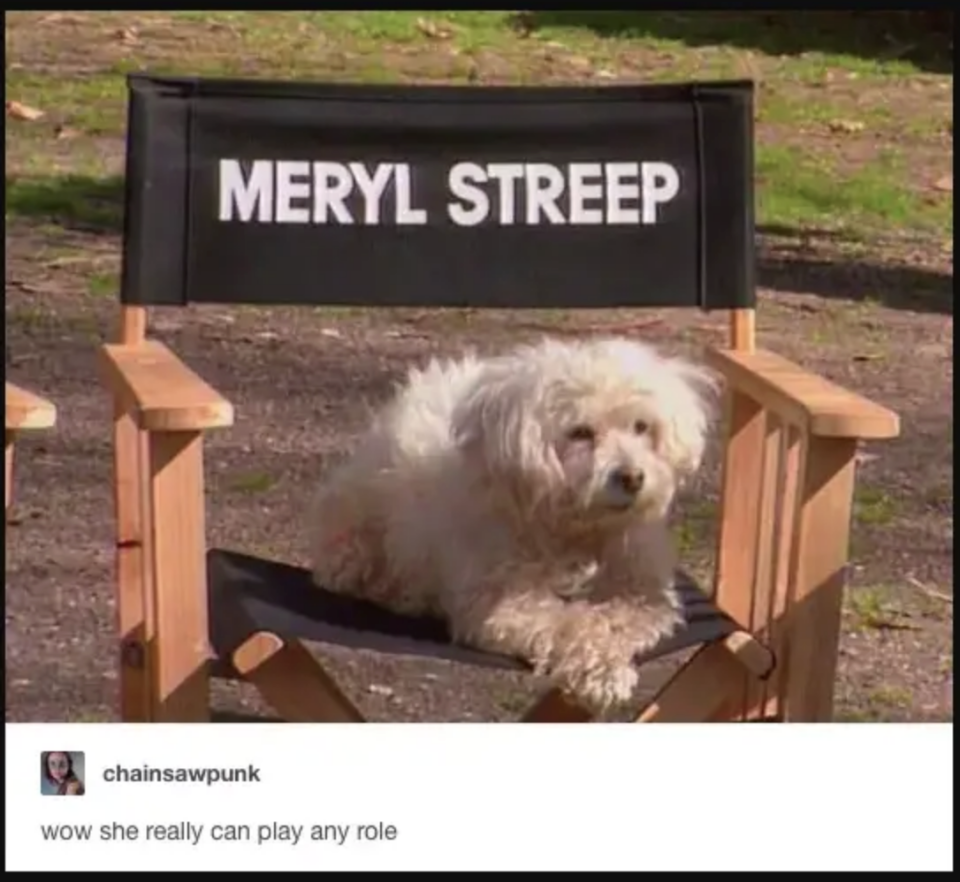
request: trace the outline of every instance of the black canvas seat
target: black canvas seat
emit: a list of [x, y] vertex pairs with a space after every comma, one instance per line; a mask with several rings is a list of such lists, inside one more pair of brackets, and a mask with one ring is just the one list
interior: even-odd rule
[[[427, 657], [483, 667], [528, 670], [524, 662], [512, 657], [479, 651], [453, 642], [443, 621], [395, 614], [368, 602], [328, 592], [313, 585], [310, 570], [231, 551], [216, 549], [208, 551], [207, 560], [211, 642], [219, 664], [218, 673], [231, 676], [230, 657], [251, 636], [259, 632], [271, 633], [282, 639], [331, 644], [401, 656]], [[688, 574], [679, 570], [677, 583], [683, 603], [685, 625], [678, 633], [637, 659], [638, 665], [692, 646], [714, 642], [737, 630], [737, 625], [714, 605]]]

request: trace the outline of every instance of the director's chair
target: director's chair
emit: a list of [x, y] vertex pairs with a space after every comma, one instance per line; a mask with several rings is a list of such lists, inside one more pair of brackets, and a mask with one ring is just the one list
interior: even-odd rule
[[[750, 82], [588, 88], [378, 87], [133, 76], [129, 80], [126, 218], [119, 340], [102, 348], [103, 376], [115, 403], [117, 562], [122, 718], [129, 721], [208, 721], [210, 676], [245, 678], [288, 721], [360, 721], [361, 715], [306, 647], [312, 642], [447, 659], [462, 664], [523, 669], [522, 662], [455, 645], [439, 621], [406, 618], [315, 587], [305, 569], [227, 549], [207, 549], [204, 530], [203, 436], [233, 422], [233, 406], [162, 345], [146, 338], [146, 307], [210, 303], [517, 308], [683, 307], [730, 311], [730, 348], [709, 352], [709, 362], [727, 378], [729, 406], [717, 572], [706, 592], [679, 573], [687, 626], [637, 663], [694, 646], [697, 650], [638, 716], [642, 721], [827, 720], [831, 712], [858, 440], [895, 437], [897, 415], [754, 345], [753, 108]], [[492, 162], [520, 167], [513, 224], [493, 187], [486, 189], [487, 211], [462, 186], [465, 161], [475, 187], [489, 182]], [[392, 163], [391, 182], [370, 214], [359, 188], [343, 184], [352, 164]], [[590, 716], [557, 690], [549, 690], [522, 718], [528, 721], [587, 721]], [[586, 195], [606, 201], [584, 214]], [[608, 187], [611, 167], [619, 176], [616, 194]]]

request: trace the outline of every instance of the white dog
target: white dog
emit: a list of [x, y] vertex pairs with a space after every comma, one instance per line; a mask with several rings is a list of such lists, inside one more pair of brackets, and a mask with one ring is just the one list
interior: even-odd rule
[[621, 338], [573, 342], [547, 341], [486, 360], [469, 355], [458, 361], [432, 362], [423, 370], [413, 370], [392, 401], [380, 412], [348, 462], [322, 486], [312, 527], [315, 582], [331, 590], [368, 599], [401, 613], [439, 615], [446, 620], [456, 641], [521, 658], [589, 708], [600, 712], [630, 699], [638, 678], [633, 658], [673, 632], [680, 620], [673, 584], [675, 560], [665, 518], [680, 480], [697, 470], [705, 448], [713, 377], [689, 361], [661, 356], [651, 347]]

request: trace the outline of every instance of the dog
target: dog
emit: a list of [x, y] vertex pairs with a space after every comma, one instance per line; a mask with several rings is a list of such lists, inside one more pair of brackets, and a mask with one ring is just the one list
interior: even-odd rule
[[650, 345], [621, 338], [559, 340], [547, 338], [486, 359], [471, 353], [411, 370], [392, 398], [376, 415], [352, 455], [321, 484], [311, 521], [313, 579], [327, 590], [363, 598], [399, 613], [442, 617], [457, 643], [520, 658], [587, 709], [602, 713], [630, 700], [639, 681], [634, 658], [675, 632], [682, 619], [674, 584], [676, 558], [666, 518], [679, 485], [699, 469], [709, 432], [716, 381], [713, 373], [685, 359], [663, 355]]

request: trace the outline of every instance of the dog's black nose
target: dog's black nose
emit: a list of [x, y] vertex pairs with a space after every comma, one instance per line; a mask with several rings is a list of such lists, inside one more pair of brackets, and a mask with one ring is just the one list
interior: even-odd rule
[[635, 495], [639, 493], [642, 488], [644, 481], [644, 474], [640, 471], [632, 471], [621, 468], [614, 471], [611, 475], [610, 480], [613, 485], [631, 495]]

